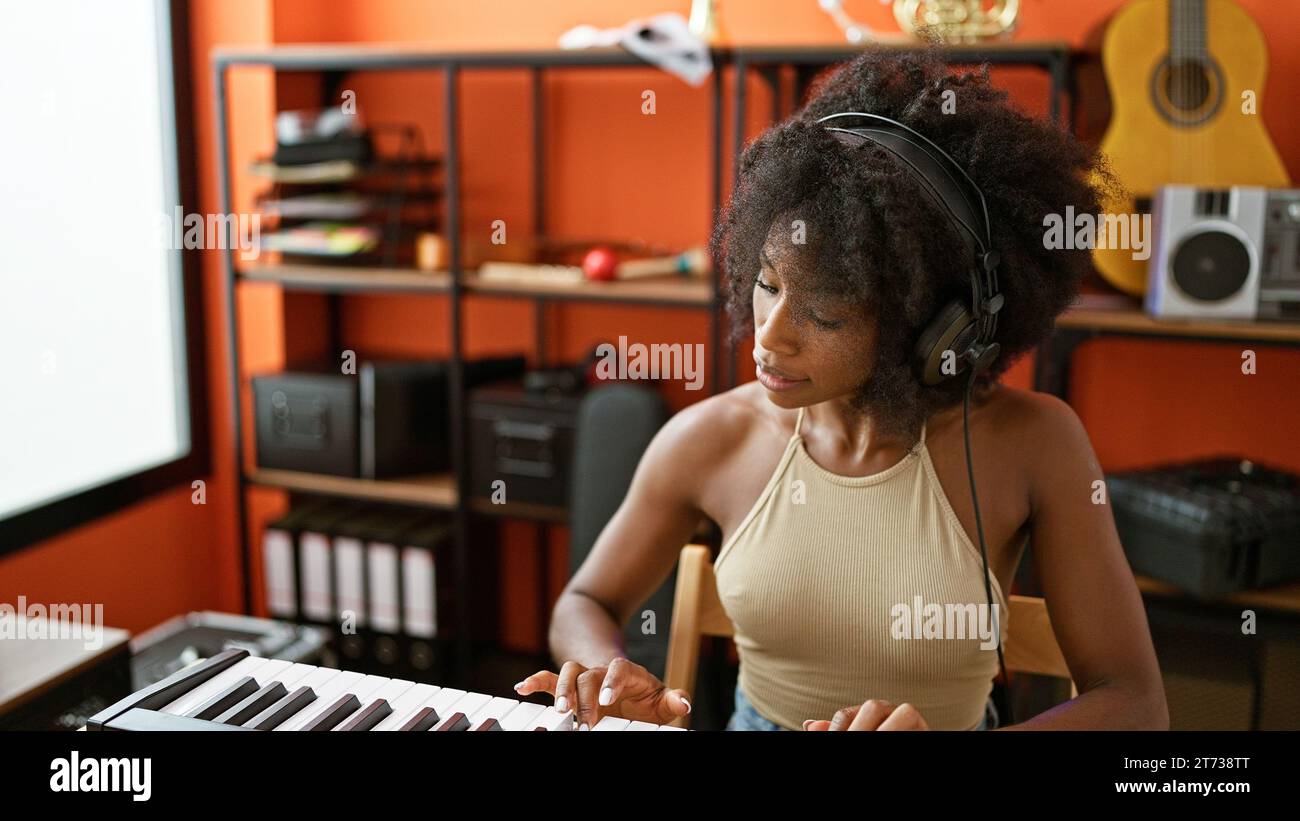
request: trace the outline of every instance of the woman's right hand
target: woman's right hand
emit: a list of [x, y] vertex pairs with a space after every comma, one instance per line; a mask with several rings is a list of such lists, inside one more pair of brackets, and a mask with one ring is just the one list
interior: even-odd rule
[[668, 690], [666, 685], [642, 666], [620, 656], [605, 666], [587, 667], [573, 661], [564, 662], [558, 674], [545, 670], [537, 672], [515, 685], [515, 691], [521, 695], [545, 692], [555, 697], [555, 709], [560, 712], [574, 711], [579, 730], [589, 730], [603, 717], [607, 715], [659, 724], [667, 724], [691, 711], [686, 692], [680, 689]]

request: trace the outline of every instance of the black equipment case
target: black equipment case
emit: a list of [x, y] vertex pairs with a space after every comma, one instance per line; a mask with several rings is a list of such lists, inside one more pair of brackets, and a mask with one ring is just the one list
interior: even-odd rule
[[1214, 598], [1245, 590], [1263, 588], [1300, 579], [1300, 477], [1238, 458], [1216, 458], [1110, 475], [1106, 480], [1120, 539], [1134, 571], [1167, 582], [1202, 598]]

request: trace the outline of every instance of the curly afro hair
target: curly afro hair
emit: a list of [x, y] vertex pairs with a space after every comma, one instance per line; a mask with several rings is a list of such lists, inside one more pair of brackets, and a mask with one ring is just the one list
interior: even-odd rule
[[1007, 93], [989, 85], [988, 66], [955, 74], [932, 50], [900, 54], [868, 50], [814, 85], [808, 105], [748, 144], [741, 155], [739, 182], [710, 239], [710, 251], [723, 267], [735, 340], [753, 333], [752, 299], [762, 246], [778, 219], [783, 227], [802, 219], [806, 236], [793, 261], [804, 289], [852, 301], [878, 322], [877, 362], [853, 401], [856, 408], [873, 416], [882, 431], [915, 442], [925, 418], [962, 400], [967, 380], [960, 378], [925, 387], [913, 369], [912, 349], [925, 326], [948, 300], [970, 300], [969, 252], [963, 236], [893, 155], [873, 143], [844, 145], [814, 120], [839, 111], [863, 111], [891, 117], [924, 134], [950, 154], [982, 189], [990, 216], [993, 247], [1000, 253], [999, 287], [1005, 299], [995, 335], [1002, 354], [976, 384], [976, 394], [988, 389], [1014, 361], [1047, 337], [1056, 316], [1070, 304], [1091, 264], [1087, 250], [1048, 250], [1043, 240], [1045, 216], [1073, 212], [1097, 214], [1115, 182], [1100, 153], [1049, 123], [1030, 118], [1007, 103]]

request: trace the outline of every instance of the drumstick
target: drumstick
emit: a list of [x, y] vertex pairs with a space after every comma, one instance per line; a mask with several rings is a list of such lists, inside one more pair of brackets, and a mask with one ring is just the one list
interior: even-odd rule
[[704, 275], [709, 270], [709, 262], [704, 248], [696, 247], [681, 253], [669, 256], [630, 260], [618, 264], [615, 268], [614, 279], [629, 279], [677, 274], [684, 277]]

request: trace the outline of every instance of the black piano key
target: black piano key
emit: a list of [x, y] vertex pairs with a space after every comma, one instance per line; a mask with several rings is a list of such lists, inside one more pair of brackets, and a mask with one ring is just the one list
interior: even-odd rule
[[399, 728], [399, 731], [414, 731], [419, 732], [428, 730], [441, 720], [433, 707], [425, 707], [420, 710], [410, 719]]
[[245, 723], [246, 726], [259, 730], [272, 730], [316, 700], [317, 696], [311, 687], [303, 686], [273, 704], [251, 720]]
[[244, 731], [252, 728], [216, 723], [184, 716], [170, 714], [147, 709], [131, 708], [103, 724], [99, 729], [103, 731], [140, 731], [147, 732], [170, 731]]
[[282, 698], [287, 694], [287, 690], [283, 683], [277, 681], [266, 685], [228, 709], [213, 720], [218, 723], [234, 725], [242, 725]]
[[212, 720], [226, 711], [231, 707], [258, 691], [259, 685], [253, 677], [247, 676], [240, 679], [198, 707], [184, 714], [186, 717], [204, 720]]
[[354, 694], [348, 694], [341, 697], [332, 704], [322, 714], [302, 728], [303, 731], [329, 731], [361, 707], [359, 700]]
[[503, 729], [496, 718], [488, 718], [475, 729], [475, 731], [503, 731]]
[[547, 731], [547, 728], [543, 726], [539, 726], [534, 728], [534, 732], [541, 731]]
[[447, 721], [437, 728], [437, 731], [468, 731], [470, 728], [468, 717], [462, 712], [456, 712], [449, 717]]
[[162, 680], [122, 699], [88, 719], [86, 727], [87, 731], [98, 731], [112, 719], [134, 708], [145, 710], [159, 710], [230, 667], [250, 654], [246, 649], [234, 649], [224, 651], [201, 662], [176, 672]]
[[357, 713], [339, 728], [340, 732], [353, 731], [368, 731], [392, 713], [392, 709], [389, 703], [383, 699], [377, 699]]

